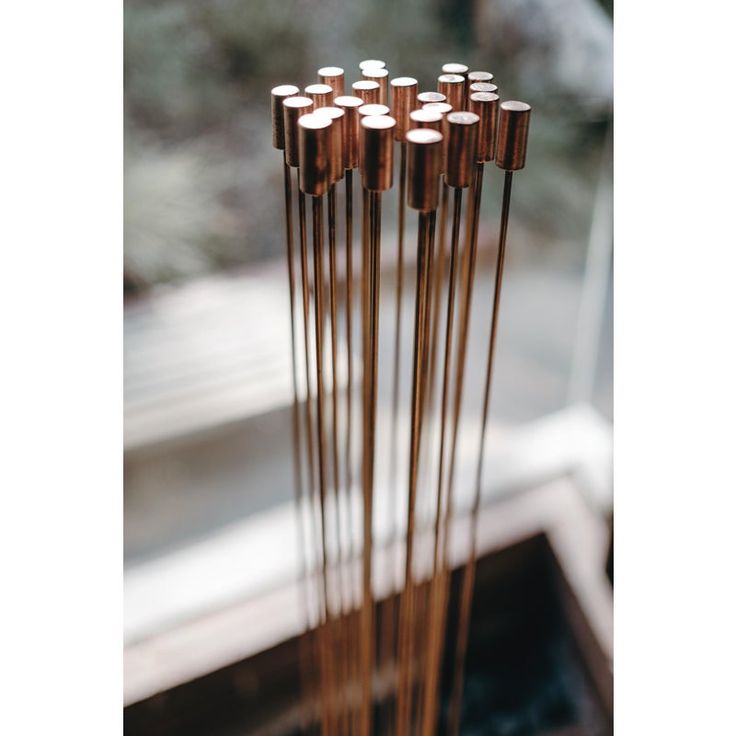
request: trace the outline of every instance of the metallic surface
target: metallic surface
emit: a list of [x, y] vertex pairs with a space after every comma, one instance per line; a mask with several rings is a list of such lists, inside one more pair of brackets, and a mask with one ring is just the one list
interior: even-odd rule
[[522, 169], [525, 164], [528, 134], [531, 111], [531, 106], [526, 103], [518, 101], [504, 101], [500, 106], [496, 155], [496, 165], [507, 171], [514, 171]]
[[309, 113], [300, 117], [298, 123], [299, 177], [299, 185], [302, 192], [315, 196], [320, 196], [326, 193], [329, 187], [331, 174], [330, 163], [330, 147], [332, 140], [330, 129], [332, 122], [329, 117], [313, 113]]
[[447, 166], [446, 179], [449, 186], [460, 188], [465, 188], [469, 186], [472, 178], [473, 166], [477, 156], [477, 143], [480, 117], [472, 112], [452, 112], [446, 116], [448, 127], [447, 158]]
[[480, 117], [476, 161], [481, 162], [493, 161], [495, 154], [495, 145], [497, 130], [498, 110], [500, 99], [498, 95], [490, 93], [477, 92], [470, 95], [469, 100], [469, 110]]
[[333, 124], [330, 128], [330, 167], [331, 175], [330, 179], [333, 184], [343, 178], [345, 169], [344, 158], [344, 144], [345, 110], [336, 106], [318, 108], [314, 114], [324, 116], [332, 120]]
[[386, 191], [391, 188], [393, 181], [393, 132], [396, 122], [393, 117], [386, 115], [375, 115], [361, 118], [361, 170], [363, 187], [374, 192]]
[[494, 75], [492, 73], [484, 71], [472, 71], [467, 74], [467, 78], [470, 83], [481, 82], [490, 83], [494, 79]]
[[344, 95], [344, 69], [337, 67], [328, 67], [319, 68], [318, 72], [318, 76], [321, 83], [330, 87], [333, 91], [335, 98]]
[[425, 91], [417, 94], [417, 101], [422, 105], [428, 103], [447, 102], [447, 96], [439, 92], [431, 91]]
[[283, 103], [285, 152], [287, 164], [294, 167], [299, 165], [298, 140], [298, 130], [297, 121], [303, 115], [312, 111], [314, 104], [312, 100], [306, 97], [300, 96], [293, 96], [285, 99]]
[[455, 111], [460, 111], [464, 109], [465, 87], [465, 77], [455, 74], [443, 74], [438, 77], [437, 91], [446, 95], [448, 104], [452, 106]]
[[467, 78], [467, 76], [470, 68], [466, 65], [461, 63], [447, 63], [442, 65], [442, 73], [445, 74], [459, 75]]
[[388, 104], [389, 73], [387, 69], [374, 67], [370, 67], [362, 70], [362, 78], [369, 81], [376, 81], [379, 85], [379, 103], [384, 105]]
[[469, 85], [469, 95], [476, 92], [493, 93], [498, 94], [498, 87], [496, 84], [484, 82], [474, 82]]
[[353, 94], [361, 98], [365, 104], [380, 104], [380, 84], [376, 81], [363, 79], [353, 83], [352, 88]]
[[319, 83], [308, 85], [304, 90], [305, 95], [314, 101], [315, 108], [323, 107], [332, 105], [335, 94], [333, 88], [328, 85]]
[[411, 112], [409, 116], [409, 128], [430, 128], [434, 130], [441, 131], [442, 121], [444, 116], [442, 113], [424, 109], [419, 109]]
[[390, 109], [387, 105], [375, 103], [376, 104], [364, 104], [358, 108], [359, 119], [369, 116], [382, 115], [389, 115]]
[[343, 110], [345, 114], [343, 125], [344, 164], [346, 169], [350, 170], [359, 166], [360, 118], [357, 109], [365, 104], [360, 97], [352, 96], [339, 96], [334, 101], [334, 106]]
[[359, 63], [359, 69], [362, 71], [366, 69], [373, 68], [385, 68], [386, 64], [384, 61], [375, 59], [370, 59], [368, 60], [364, 60]]
[[391, 108], [393, 117], [397, 120], [397, 125], [394, 134], [395, 141], [402, 141], [409, 127], [409, 114], [416, 106], [416, 98], [418, 86], [417, 80], [411, 77], [398, 77], [391, 80]]
[[281, 150], [285, 150], [284, 123], [284, 117], [283, 102], [286, 98], [298, 95], [299, 91], [298, 87], [286, 84], [274, 87], [271, 91], [271, 109], [272, 131], [272, 143], [273, 147]]
[[439, 202], [439, 178], [443, 136], [436, 130], [426, 128], [409, 130], [406, 135], [408, 154], [408, 180], [407, 203], [411, 208], [424, 212], [436, 210]]

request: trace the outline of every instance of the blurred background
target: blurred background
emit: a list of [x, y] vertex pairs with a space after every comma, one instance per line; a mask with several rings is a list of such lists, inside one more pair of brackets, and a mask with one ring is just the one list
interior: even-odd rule
[[[385, 59], [391, 76], [415, 76], [422, 91], [434, 89], [442, 63], [453, 61], [494, 73], [502, 99], [522, 99], [534, 107], [526, 168], [515, 177], [492, 418], [495, 435], [521, 451], [501, 453], [489, 462], [488, 495], [508, 493], [554, 474], [576, 472], [604, 512], [610, 509], [610, 423], [612, 419], [612, 3], [601, 0], [287, 0], [269, 3], [239, 0], [125, 0], [125, 538], [126, 642], [133, 643], [271, 584], [284, 572], [279, 566], [251, 556], [249, 578], [236, 563], [241, 543], [269, 545], [259, 534], [293, 493], [289, 419], [291, 393], [281, 154], [270, 146], [269, 91], [274, 85], [315, 83], [317, 68], [333, 64], [346, 69], [346, 87], [357, 79], [360, 59]], [[488, 165], [483, 199], [478, 280], [473, 303], [470, 364], [461, 439], [471, 455], [477, 430], [502, 179], [502, 173]], [[393, 343], [392, 261], [395, 196], [385, 197], [384, 247], [386, 275], [382, 284], [381, 361], [389, 361]], [[404, 367], [410, 364], [412, 304], [404, 308]], [[389, 383], [380, 387], [382, 416], [388, 416]], [[536, 442], [533, 463], [523, 452]]]

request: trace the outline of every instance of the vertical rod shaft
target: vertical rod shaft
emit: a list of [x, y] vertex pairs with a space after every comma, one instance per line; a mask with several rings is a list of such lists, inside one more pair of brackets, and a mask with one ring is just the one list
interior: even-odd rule
[[500, 300], [505, 258], [506, 243], [513, 171], [506, 171], [505, 175], [494, 292], [482, 412], [482, 420], [471, 519], [469, 559], [464, 569], [461, 586], [458, 628], [454, 666], [453, 688], [450, 703], [448, 735], [457, 736], [460, 728], [462, 699], [464, 680], [464, 666], [468, 640], [476, 564], [477, 522], [481, 495], [485, 441], [490, 403]]
[[325, 734], [335, 733], [337, 729], [332, 726], [335, 713], [334, 647], [330, 645], [335, 641], [330, 612], [332, 602], [328, 554], [326, 513], [327, 491], [327, 470], [324, 405], [323, 337], [324, 315], [323, 298], [324, 294], [323, 259], [323, 196], [312, 197], [315, 315], [315, 343], [317, 386], [317, 438], [318, 478], [325, 586], [327, 620], [325, 642], [325, 646], [329, 648], [325, 656], [326, 671], [324, 681], [327, 705], [327, 713], [323, 714], [322, 727]]
[[462, 201], [462, 188], [454, 188], [449, 280], [446, 314], [445, 341], [439, 430], [440, 434], [440, 442], [434, 528], [434, 552], [430, 590], [430, 614], [428, 638], [426, 672], [422, 718], [422, 733], [426, 736], [432, 736], [436, 730], [438, 681], [443, 639], [442, 634], [444, 629], [443, 590], [444, 573], [440, 554], [443, 544], [440, 535], [442, 531], [446, 531], [442, 522], [448, 500], [443, 498], [445, 446], [450, 372], [453, 336], [456, 274], [458, 256]]
[[362, 283], [363, 379], [363, 430], [362, 445], [363, 538], [362, 573], [361, 641], [361, 691], [360, 736], [370, 736], [372, 719], [373, 628], [372, 573], [373, 460], [371, 450], [373, 444], [372, 405], [372, 381], [373, 363], [372, 348], [373, 320], [372, 297], [374, 285], [374, 274], [375, 198], [374, 193], [364, 189]]
[[301, 424], [298, 378], [298, 364], [295, 292], [294, 255], [291, 169], [286, 162], [285, 151], [283, 164], [286, 236], [286, 252], [289, 295], [290, 332], [292, 366], [292, 447], [294, 467], [294, 476], [295, 506], [299, 562], [300, 594], [301, 606], [304, 613], [306, 631], [299, 638], [299, 653], [300, 692], [303, 699], [300, 711], [301, 726], [304, 731], [310, 718], [303, 703], [311, 703], [310, 653], [308, 648], [309, 612], [309, 600], [306, 559], [306, 537], [303, 512], [304, 496], [302, 457]]
[[419, 212], [417, 275], [414, 332], [409, 473], [407, 512], [406, 549], [404, 576], [404, 589], [402, 594], [399, 624], [399, 684], [397, 697], [396, 736], [408, 736], [410, 730], [412, 681], [414, 585], [412, 573], [413, 563], [414, 517], [421, 438], [424, 392], [424, 373], [422, 369], [425, 359], [426, 345], [427, 311], [429, 307], [429, 282], [434, 234], [435, 211], [429, 213]]

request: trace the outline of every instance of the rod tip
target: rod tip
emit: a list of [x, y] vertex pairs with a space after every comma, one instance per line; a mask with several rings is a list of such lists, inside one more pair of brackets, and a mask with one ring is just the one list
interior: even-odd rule
[[299, 165], [298, 140], [298, 129], [297, 124], [298, 120], [301, 116], [310, 112], [314, 107], [313, 101], [307, 97], [298, 95], [288, 97], [283, 100], [285, 147], [286, 160], [288, 165], [294, 167]]
[[477, 92], [470, 95], [469, 100], [470, 111], [478, 115], [480, 119], [478, 137], [477, 162], [485, 162], [494, 160], [498, 113], [500, 98], [496, 93]]
[[334, 121], [328, 116], [316, 113], [308, 113], [301, 116], [298, 120], [299, 172], [299, 185], [302, 192], [314, 196], [322, 196], [330, 186], [332, 173], [330, 161], [331, 153], [330, 147], [333, 139], [330, 130]]
[[448, 113], [446, 117], [448, 126], [448, 139], [447, 143], [446, 178], [448, 185], [458, 188], [465, 188], [470, 185], [473, 167], [477, 157], [477, 138], [480, 119], [476, 113], [463, 111]]
[[361, 168], [363, 187], [371, 191], [385, 191], [391, 188], [393, 181], [393, 130], [396, 125], [396, 120], [388, 115], [373, 115], [361, 117]]
[[359, 63], [359, 70], [363, 71], [370, 68], [386, 68], [386, 62], [381, 60], [373, 59], [367, 59], [369, 60], [364, 60]]
[[427, 212], [437, 209], [439, 197], [439, 181], [443, 136], [439, 131], [427, 128], [409, 130], [405, 137], [407, 144], [407, 203], [412, 209]]
[[283, 100], [289, 97], [299, 95], [299, 88], [294, 85], [287, 84], [272, 87], [271, 94], [272, 143], [273, 147], [281, 150], [285, 149], [284, 119]]
[[524, 168], [526, 155], [531, 106], [524, 102], [512, 100], [501, 103], [499, 116], [495, 163], [498, 167], [507, 171], [515, 171]]

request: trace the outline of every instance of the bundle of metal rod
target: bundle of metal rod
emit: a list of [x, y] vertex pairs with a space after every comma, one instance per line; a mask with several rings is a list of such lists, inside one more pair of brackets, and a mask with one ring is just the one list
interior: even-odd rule
[[[305, 625], [299, 652], [303, 733], [318, 729], [327, 736], [384, 734], [433, 736], [440, 729], [441, 675], [450, 602], [448, 541], [454, 505], [456, 462], [485, 163], [492, 160], [506, 172], [481, 431], [473, 499], [469, 561], [463, 570], [454, 661], [448, 728], [453, 735], [459, 730], [465, 656], [475, 573], [475, 519], [478, 514], [510, 201], [511, 174], [524, 166], [530, 107], [521, 102], [500, 103], [492, 75], [457, 63], [443, 64], [435, 92], [419, 92], [416, 78], [390, 76], [384, 61], [364, 60], [350, 87], [343, 67], [323, 66], [301, 96], [293, 84], [272, 89], [272, 145], [283, 152], [286, 269], [289, 294], [292, 391], [292, 435], [301, 596]], [[393, 188], [396, 148], [398, 174], [393, 343], [390, 360], [379, 355], [383, 194]], [[404, 283], [406, 206], [418, 212], [412, 362], [405, 370], [411, 386], [410, 396], [402, 397], [402, 306], [407, 300]], [[354, 361], [353, 170], [361, 169], [360, 374]], [[393, 546], [387, 569], [374, 570], [374, 514], [379, 492], [391, 518], [380, 539]], [[379, 376], [385, 372], [391, 391], [385, 486], [379, 452]], [[359, 474], [354, 455], [354, 386], [361, 374]], [[293, 169], [297, 175], [298, 261], [293, 210]], [[376, 595], [388, 596], [376, 621]], [[463, 190], [469, 189], [462, 239]], [[344, 196], [344, 238], [338, 202]], [[339, 267], [341, 246], [345, 250], [344, 275]], [[435, 382], [440, 402], [433, 409]], [[408, 416], [408, 430], [402, 430], [402, 416]], [[392, 591], [401, 592], [395, 609]], [[402, 457], [408, 470], [402, 479]]]

